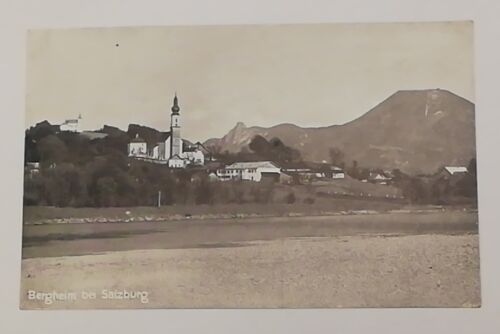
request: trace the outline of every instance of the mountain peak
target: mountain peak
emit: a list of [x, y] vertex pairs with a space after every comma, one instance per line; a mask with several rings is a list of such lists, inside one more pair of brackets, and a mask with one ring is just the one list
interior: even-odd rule
[[240, 121], [225, 137], [211, 140], [211, 144], [221, 147], [221, 151], [238, 152], [250, 143], [257, 134], [267, 139], [278, 138], [286, 145], [299, 150], [306, 161], [318, 161], [329, 160], [330, 148], [337, 148], [344, 153], [344, 161], [348, 166], [355, 160], [363, 167], [391, 169], [397, 168], [409, 173], [432, 173], [445, 164], [465, 165], [475, 154], [474, 104], [467, 100], [445, 89], [434, 88], [417, 90], [399, 90], [359, 117], [345, 124], [333, 127], [304, 128], [285, 123], [270, 127], [253, 126], [248, 128]]
[[246, 125], [242, 122], [237, 122], [236, 126], [234, 127], [237, 129], [246, 128]]

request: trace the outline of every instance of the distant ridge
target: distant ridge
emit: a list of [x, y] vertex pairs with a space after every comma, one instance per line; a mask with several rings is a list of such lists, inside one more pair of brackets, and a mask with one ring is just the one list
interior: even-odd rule
[[360, 117], [342, 125], [336, 125], [317, 128], [304, 128], [291, 124], [282, 124], [267, 128], [255, 126], [247, 128], [243, 123], [239, 123], [223, 137], [206, 140], [205, 145], [217, 147], [221, 151], [237, 152], [248, 145], [254, 136], [260, 135], [268, 139], [278, 137], [287, 145], [298, 149], [306, 160], [315, 161], [329, 160], [329, 149], [335, 147], [344, 152], [346, 165], [350, 165], [354, 159], [363, 167], [397, 168], [410, 173], [432, 173], [444, 165], [467, 165], [470, 159], [475, 157], [475, 109], [473, 103], [449, 91], [440, 89], [431, 89], [427, 90], [399, 90]]

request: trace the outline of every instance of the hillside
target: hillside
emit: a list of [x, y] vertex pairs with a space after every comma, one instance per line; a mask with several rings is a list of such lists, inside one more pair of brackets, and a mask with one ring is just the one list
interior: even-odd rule
[[305, 160], [316, 161], [329, 160], [329, 148], [339, 148], [344, 154], [345, 164], [350, 165], [354, 159], [363, 167], [398, 168], [405, 172], [414, 173], [432, 173], [444, 165], [467, 165], [470, 159], [475, 157], [475, 121], [474, 104], [448, 91], [436, 89], [437, 90], [426, 90], [398, 91], [362, 116], [346, 124], [315, 128], [303, 128], [290, 124], [281, 124], [270, 128], [256, 127], [246, 127], [243, 123], [239, 123], [221, 139], [211, 139], [205, 142], [205, 146], [211, 146], [221, 151], [237, 152], [248, 145], [255, 135], [260, 135], [268, 139], [278, 137], [287, 145], [299, 150]]

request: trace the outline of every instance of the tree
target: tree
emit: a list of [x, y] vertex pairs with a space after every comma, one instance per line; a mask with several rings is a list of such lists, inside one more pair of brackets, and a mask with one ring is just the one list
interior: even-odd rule
[[351, 168], [349, 170], [349, 175], [354, 178], [359, 178], [359, 174], [358, 163], [355, 159], [354, 161], [353, 159]]
[[408, 177], [401, 185], [403, 196], [408, 199], [412, 203], [423, 203], [428, 201], [427, 191], [424, 182], [420, 178], [416, 177]]
[[249, 148], [254, 152], [258, 154], [260, 153], [265, 155], [266, 154], [267, 154], [270, 149], [270, 145], [268, 141], [262, 136], [261, 135], [257, 135], [252, 138], [252, 139], [249, 145]]
[[475, 183], [476, 181], [477, 183], [477, 163], [475, 158], [472, 158], [469, 163], [468, 168], [468, 174], [471, 175]]
[[456, 191], [457, 195], [463, 196], [471, 198], [477, 198], [477, 170], [476, 159], [474, 158], [470, 160], [468, 167], [468, 172], [457, 182], [456, 187]]
[[290, 192], [290, 193], [286, 195], [285, 200], [285, 201], [287, 204], [291, 204], [295, 203], [296, 199], [296, 197], [293, 191]]
[[104, 207], [115, 206], [116, 201], [116, 197], [117, 183], [112, 177], [106, 176], [98, 179], [97, 182], [97, 202], [98, 206]]
[[208, 182], [208, 177], [205, 177], [201, 179], [201, 180], [197, 185], [195, 189], [195, 203], [198, 204], [213, 204], [214, 202], [214, 191], [212, 183]]
[[45, 204], [43, 195], [44, 191], [44, 179], [38, 175], [34, 175], [32, 178], [25, 174], [24, 187], [24, 195], [23, 197], [24, 205], [41, 205]]
[[249, 144], [249, 148], [256, 154], [255, 158], [263, 159], [273, 161], [280, 163], [295, 162], [301, 160], [301, 156], [299, 151], [293, 148], [287, 146], [277, 137], [273, 138], [269, 141], [262, 136], [256, 135]]
[[48, 135], [40, 140], [37, 145], [37, 149], [40, 155], [41, 162], [47, 166], [53, 163], [57, 163], [63, 161], [67, 153], [67, 148], [64, 142], [55, 135]]
[[333, 147], [329, 149], [329, 153], [330, 161], [333, 165], [340, 166], [342, 163], [343, 165], [344, 154], [339, 148]]

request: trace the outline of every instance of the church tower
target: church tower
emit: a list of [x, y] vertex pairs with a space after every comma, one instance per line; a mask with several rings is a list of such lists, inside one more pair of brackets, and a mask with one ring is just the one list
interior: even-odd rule
[[179, 114], [180, 108], [178, 104], [178, 99], [176, 93], [173, 101], [173, 105], [171, 109], [172, 113], [171, 114], [171, 125], [170, 129], [171, 131], [170, 146], [171, 144], [170, 151], [170, 158], [177, 154], [178, 155], [182, 155], [182, 141], [180, 131], [180, 116]]

